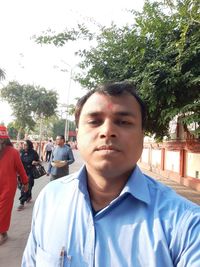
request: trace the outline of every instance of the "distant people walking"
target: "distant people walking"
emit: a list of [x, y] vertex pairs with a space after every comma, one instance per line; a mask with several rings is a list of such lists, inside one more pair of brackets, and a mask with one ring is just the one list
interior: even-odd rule
[[50, 161], [52, 151], [54, 147], [52, 140], [48, 140], [50, 141], [46, 144], [45, 149], [45, 155], [46, 153], [45, 158], [46, 156], [45, 161], [48, 162]]
[[14, 148], [10, 140], [5, 126], [0, 126], [0, 246], [6, 241], [8, 237], [7, 232], [10, 226], [11, 214], [13, 206], [14, 198], [16, 192], [17, 186], [17, 174], [19, 174], [21, 178], [21, 181], [23, 185], [23, 190], [27, 192], [28, 186], [28, 178], [26, 174], [25, 170], [21, 161], [19, 152]]
[[51, 181], [69, 174], [69, 165], [73, 163], [74, 162], [74, 158], [73, 153], [70, 147], [65, 144], [65, 139], [63, 135], [58, 135], [56, 138], [56, 147], [53, 149], [51, 157], [48, 168], [47, 175], [51, 174], [50, 181], [51, 179]]
[[32, 197], [32, 189], [34, 185], [34, 179], [32, 173], [32, 171], [34, 167], [35, 164], [36, 166], [39, 162], [39, 156], [37, 152], [33, 149], [33, 143], [29, 140], [25, 140], [24, 145], [23, 143], [23, 148], [20, 153], [21, 159], [27, 174], [29, 179], [28, 186], [28, 191], [26, 192], [25, 193], [22, 189], [21, 191], [21, 195], [19, 199], [20, 201], [20, 205], [19, 205], [17, 210], [20, 211], [24, 209], [24, 203], [27, 202], [27, 203], [31, 201]]

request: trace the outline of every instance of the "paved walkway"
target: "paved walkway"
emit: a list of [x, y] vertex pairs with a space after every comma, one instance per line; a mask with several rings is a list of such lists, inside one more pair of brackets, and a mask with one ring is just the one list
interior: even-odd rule
[[[49, 182], [49, 177], [45, 176], [35, 181], [35, 185], [33, 189], [33, 200], [31, 203], [27, 204], [25, 209], [20, 212], [16, 210], [19, 203], [19, 191], [17, 191], [14, 205], [12, 215], [11, 225], [8, 233], [9, 237], [8, 241], [0, 247], [0, 267], [20, 267], [22, 254], [27, 240], [30, 229], [32, 213], [32, 209], [36, 198], [41, 189]], [[175, 189], [179, 193], [196, 203], [200, 205], [200, 195], [198, 192], [177, 184], [174, 182], [159, 176], [145, 171], [149, 175], [171, 187]], [[82, 160], [81, 160], [78, 152], [73, 150], [76, 161], [70, 167], [70, 173], [78, 170], [82, 164]]]

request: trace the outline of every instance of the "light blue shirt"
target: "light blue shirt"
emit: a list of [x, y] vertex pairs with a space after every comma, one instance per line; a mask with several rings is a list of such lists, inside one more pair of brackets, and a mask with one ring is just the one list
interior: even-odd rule
[[137, 267], [200, 267], [200, 207], [176, 194], [173, 190], [142, 174], [140, 169], [136, 167], [120, 195], [107, 206], [95, 215], [93, 215], [86, 183], [86, 171], [84, 167], [79, 172], [62, 178], [48, 184], [41, 192], [35, 204], [31, 232], [23, 256], [22, 267]]

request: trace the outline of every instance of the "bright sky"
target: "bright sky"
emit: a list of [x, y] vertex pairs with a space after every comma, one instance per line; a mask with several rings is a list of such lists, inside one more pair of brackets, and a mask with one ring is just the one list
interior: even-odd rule
[[[69, 93], [69, 103], [74, 103], [74, 98], [83, 95], [85, 91], [81, 89], [80, 85], [72, 81], [70, 88], [70, 92], [68, 91], [70, 82], [70, 68], [75, 74], [78, 58], [73, 54], [81, 44], [68, 44], [62, 48], [57, 48], [53, 46], [37, 45], [31, 38], [31, 36], [40, 34], [49, 28], [58, 31], [63, 31], [66, 27], [70, 28], [81, 22], [86, 22], [91, 18], [103, 25], [109, 25], [113, 21], [118, 25], [132, 22], [132, 17], [130, 13], [126, 12], [127, 9], [141, 10], [144, 0], [125, 0], [121, 1], [111, 0], [103, 0], [99, 1], [89, 0], [75, 0], [71, 1], [67, 0], [8, 0], [1, 1], [0, 10], [0, 40], [0, 67], [6, 71], [6, 80], [1, 82], [0, 87], [4, 86], [10, 81], [15, 80], [21, 83], [33, 84], [45, 87], [47, 90], [52, 89], [56, 90], [59, 95], [59, 103], [66, 104]], [[12, 111], [8, 104], [0, 102], [0, 122], [4, 122], [7, 125], [12, 119], [11, 115]], [[65, 69], [69, 71], [63, 72], [58, 69]]]

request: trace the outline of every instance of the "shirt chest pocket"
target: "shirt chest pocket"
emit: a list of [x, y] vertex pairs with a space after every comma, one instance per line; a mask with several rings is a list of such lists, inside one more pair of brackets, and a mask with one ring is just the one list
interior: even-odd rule
[[72, 267], [71, 262], [71, 257], [67, 255], [66, 256], [66, 252], [63, 256], [56, 256], [46, 252], [39, 247], [37, 247], [36, 260], [36, 267]]

